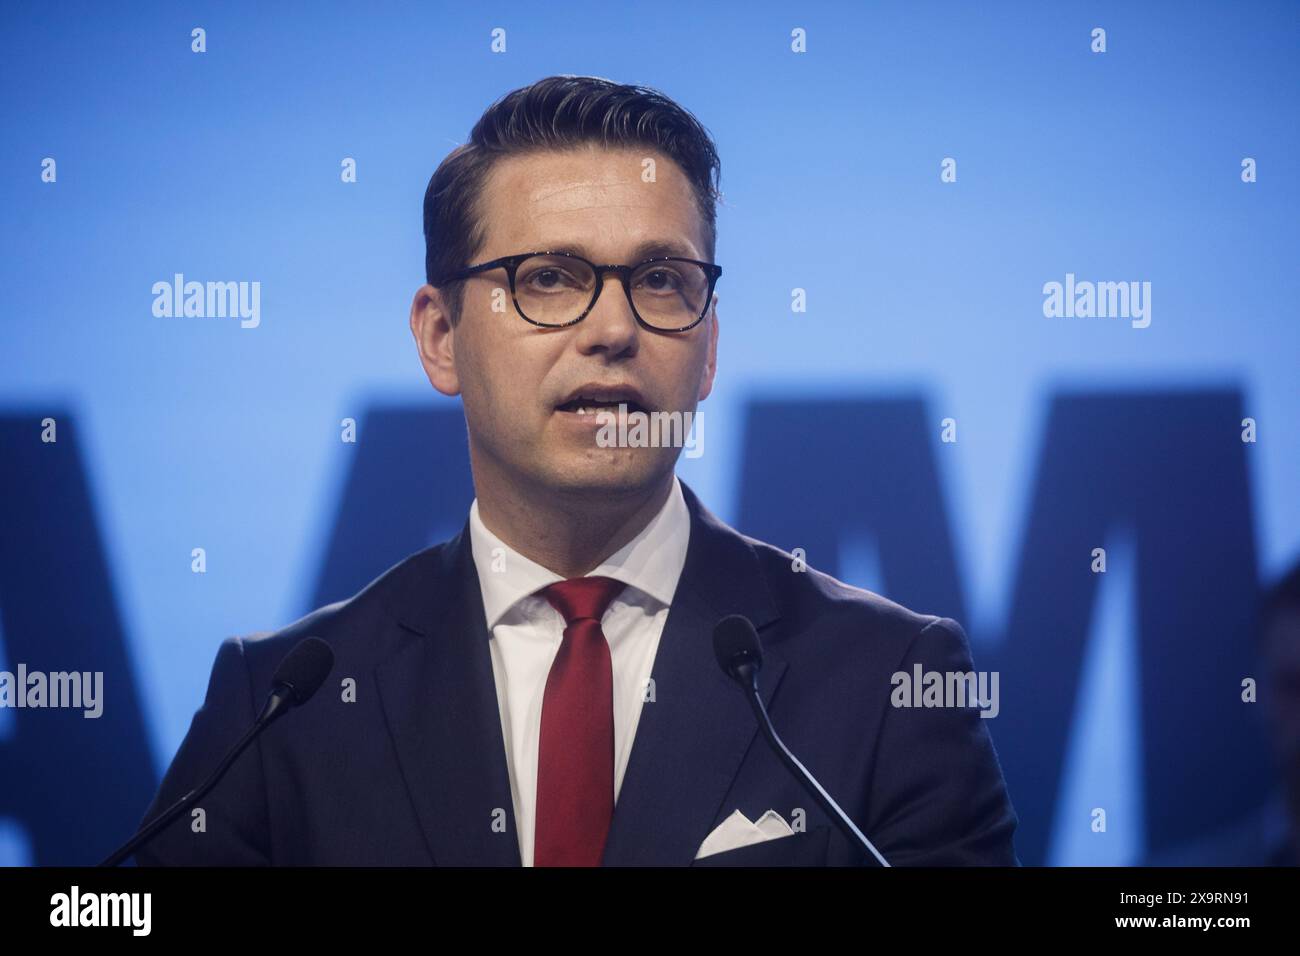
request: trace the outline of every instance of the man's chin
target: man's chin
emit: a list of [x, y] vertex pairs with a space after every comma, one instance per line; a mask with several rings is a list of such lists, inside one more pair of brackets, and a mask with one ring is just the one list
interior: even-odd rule
[[601, 493], [608, 495], [632, 494], [652, 488], [663, 479], [664, 473], [672, 471], [675, 456], [664, 456], [659, 449], [603, 449], [597, 448], [573, 453], [551, 463], [547, 470], [549, 479], [548, 484], [558, 492], [578, 492]]

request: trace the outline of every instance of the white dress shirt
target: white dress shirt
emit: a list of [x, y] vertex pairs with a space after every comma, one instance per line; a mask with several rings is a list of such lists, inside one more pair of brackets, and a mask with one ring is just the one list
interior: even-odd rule
[[[514, 551], [484, 526], [475, 499], [469, 513], [471, 544], [491, 640], [490, 648], [522, 865], [533, 866], [536, 793], [541, 714], [548, 672], [562, 642], [564, 619], [545, 598], [534, 592], [564, 578]], [[634, 538], [588, 575], [614, 578], [628, 585], [612, 601], [600, 623], [611, 651], [614, 734], [614, 795], [617, 802], [666, 616], [685, 561], [690, 529], [689, 512], [676, 477], [664, 506]]]

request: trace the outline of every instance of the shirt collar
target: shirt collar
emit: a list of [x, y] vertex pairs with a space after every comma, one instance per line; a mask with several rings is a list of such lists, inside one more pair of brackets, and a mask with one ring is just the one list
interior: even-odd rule
[[[606, 576], [623, 582], [666, 606], [670, 605], [685, 561], [690, 529], [690, 516], [678, 479], [674, 476], [672, 488], [662, 508], [634, 538], [591, 571], [589, 576]], [[479, 515], [476, 497], [469, 511], [471, 549], [478, 576], [489, 631], [520, 601], [538, 590], [564, 578], [517, 552], [485, 527]]]

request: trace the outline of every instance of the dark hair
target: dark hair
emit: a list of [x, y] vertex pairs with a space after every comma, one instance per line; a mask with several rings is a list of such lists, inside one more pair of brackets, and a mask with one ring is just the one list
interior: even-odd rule
[[448, 282], [445, 277], [470, 264], [487, 237], [479, 210], [482, 188], [495, 162], [503, 156], [545, 150], [562, 150], [593, 142], [611, 148], [639, 146], [661, 151], [680, 167], [691, 184], [703, 225], [704, 255], [711, 261], [716, 253], [716, 202], [720, 197], [720, 158], [709, 133], [694, 116], [657, 90], [589, 76], [560, 75], [548, 77], [509, 93], [491, 105], [473, 127], [468, 142], [457, 147], [443, 160], [429, 181], [423, 204], [426, 282], [446, 292], [453, 324], [458, 321], [463, 303], [463, 281]]

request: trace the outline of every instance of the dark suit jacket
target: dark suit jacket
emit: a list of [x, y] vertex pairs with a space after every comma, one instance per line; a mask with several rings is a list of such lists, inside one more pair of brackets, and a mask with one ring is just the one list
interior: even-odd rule
[[[891, 707], [891, 675], [921, 662], [925, 671], [972, 671], [967, 636], [954, 620], [918, 613], [812, 570], [795, 571], [790, 554], [739, 534], [716, 518], [683, 486], [692, 521], [687, 557], [653, 664], [654, 700], [645, 702], [604, 852], [604, 865], [691, 865], [703, 839], [738, 807], [752, 821], [771, 808], [795, 822], [803, 809], [805, 832], [705, 858], [694, 865], [854, 865], [863, 859], [765, 745], [744, 695], [719, 669], [712, 648], [713, 625], [726, 614], [743, 613], [758, 627], [766, 652], [759, 685], [779, 735], [893, 865], [1017, 864], [1011, 837], [1017, 824], [987, 725], [975, 709]], [[202, 802], [207, 828], [199, 833], [184, 815], [136, 855], [140, 865], [519, 865], [520, 859], [484, 613], [467, 525], [452, 541], [416, 553], [390, 569], [352, 598], [320, 609], [276, 633], [226, 640], [217, 651], [208, 692], [145, 817], [150, 818], [202, 781], [256, 717], [278, 663], [300, 638], [314, 634], [331, 644], [337, 659], [328, 681], [307, 704], [274, 723]], [[343, 680], [355, 681], [355, 702], [344, 701]]]

